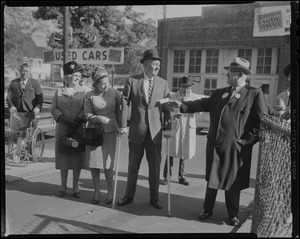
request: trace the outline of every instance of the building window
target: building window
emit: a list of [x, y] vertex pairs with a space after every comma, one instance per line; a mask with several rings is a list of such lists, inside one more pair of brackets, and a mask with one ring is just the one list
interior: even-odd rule
[[176, 73], [184, 73], [185, 57], [185, 50], [175, 50], [174, 53], [174, 61], [173, 72]]
[[[238, 52], [238, 57], [244, 58], [245, 59], [251, 63], [252, 49], [239, 49]], [[250, 68], [251, 70], [251, 67]]]
[[259, 48], [258, 51], [258, 55], [257, 64], [256, 73], [259, 74], [270, 74], [271, 72], [272, 54], [272, 48]]
[[178, 92], [176, 91], [180, 90], [180, 77], [173, 77], [172, 88], [172, 92]]
[[204, 95], [208, 95], [209, 96], [216, 90], [217, 86], [217, 79], [213, 79], [207, 78], [205, 79], [204, 88]]
[[202, 51], [200, 50], [190, 50], [189, 68], [189, 73], [200, 73], [201, 69], [201, 59]]
[[207, 50], [206, 63], [206, 67], [205, 72], [208, 73], [217, 73], [218, 71], [218, 62], [219, 50], [215, 49], [209, 49], [211, 50]]
[[41, 79], [41, 74], [38, 74], [38, 79]]

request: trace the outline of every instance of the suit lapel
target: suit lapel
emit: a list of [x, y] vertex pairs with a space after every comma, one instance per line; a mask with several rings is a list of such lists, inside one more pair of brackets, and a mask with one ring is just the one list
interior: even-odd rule
[[243, 87], [227, 102], [230, 103], [231, 103], [239, 99], [243, 99], [247, 93], [248, 91], [245, 87], [244, 85]]

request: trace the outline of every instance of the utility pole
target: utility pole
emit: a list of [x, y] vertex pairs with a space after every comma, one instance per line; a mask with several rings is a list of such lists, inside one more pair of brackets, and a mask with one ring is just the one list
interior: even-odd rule
[[64, 51], [63, 62], [65, 65], [68, 61], [69, 42], [69, 33], [68, 35], [69, 28], [70, 22], [69, 24], [70, 19], [69, 14], [69, 8], [70, 7], [66, 6], [64, 8], [64, 19], [63, 17], [64, 23], [64, 29], [63, 33], [64, 41]]

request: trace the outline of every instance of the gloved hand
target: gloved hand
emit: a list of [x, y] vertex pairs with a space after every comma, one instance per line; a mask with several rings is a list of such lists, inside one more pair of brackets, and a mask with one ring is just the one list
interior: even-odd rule
[[125, 128], [118, 128], [118, 131], [121, 135], [126, 134], [127, 134], [128, 130], [127, 127]]
[[40, 109], [36, 107], [36, 108], [33, 109], [33, 113], [36, 115], [39, 114], [40, 110]]
[[164, 130], [164, 136], [165, 138], [169, 138], [173, 135], [171, 135], [171, 131], [170, 130], [166, 130], [165, 132]]
[[12, 114], [16, 112], [17, 112], [17, 110], [15, 106], [12, 106], [10, 109], [10, 113]]

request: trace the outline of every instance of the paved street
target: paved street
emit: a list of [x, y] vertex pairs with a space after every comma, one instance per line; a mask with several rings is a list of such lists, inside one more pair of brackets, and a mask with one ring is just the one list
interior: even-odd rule
[[[168, 186], [160, 186], [160, 199], [163, 205], [163, 210], [158, 210], [152, 207], [149, 202], [148, 175], [147, 160], [143, 159], [140, 171], [136, 195], [133, 203], [123, 207], [116, 206], [115, 209], [104, 203], [106, 195], [106, 185], [103, 170], [101, 174], [101, 200], [99, 205], [91, 204], [93, 190], [91, 176], [89, 170], [83, 170], [79, 181], [81, 194], [81, 199], [72, 198], [72, 172], [70, 171], [68, 179], [68, 193], [63, 199], [56, 196], [59, 189], [60, 181], [59, 171], [54, 169], [54, 138], [47, 138], [43, 161], [36, 163], [30, 163], [25, 169], [11, 166], [5, 166], [6, 180], [6, 221], [7, 235], [16, 234], [62, 234], [137, 233], [235, 233], [234, 235], [241, 233], [249, 233], [251, 229], [251, 216], [254, 196], [258, 145], [254, 149], [250, 188], [242, 191], [241, 196], [240, 217], [242, 224], [236, 228], [227, 224], [227, 215], [224, 197], [224, 191], [219, 190], [213, 216], [206, 221], [199, 221], [198, 216], [202, 209], [204, 199], [206, 183], [204, 179], [205, 165], [205, 151], [206, 135], [197, 135], [197, 155], [186, 163], [186, 172], [191, 186], [185, 186], [178, 183], [176, 177], [178, 170], [178, 160], [174, 160], [173, 175], [171, 186], [171, 217], [168, 216]], [[116, 201], [123, 197], [126, 185], [128, 148], [127, 136], [122, 136], [121, 152], [117, 190]], [[165, 159], [165, 152], [163, 147], [163, 154], [162, 169]]]

